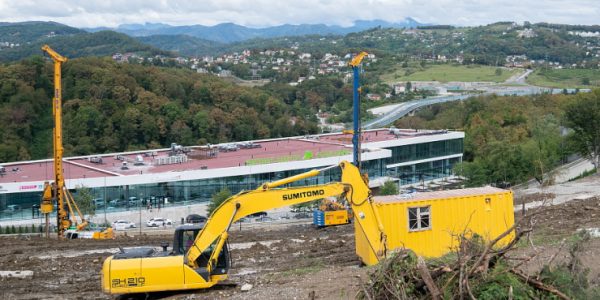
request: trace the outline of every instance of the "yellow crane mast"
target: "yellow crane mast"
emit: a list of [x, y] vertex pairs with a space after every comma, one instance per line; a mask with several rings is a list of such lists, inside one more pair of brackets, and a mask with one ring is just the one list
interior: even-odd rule
[[[63, 238], [67, 229], [75, 223], [77, 230], [81, 230], [87, 227], [88, 223], [84, 218], [74, 201], [72, 196], [65, 186], [65, 182], [62, 161], [64, 151], [62, 141], [62, 99], [61, 70], [62, 64], [66, 62], [67, 58], [59, 54], [47, 45], [43, 45], [42, 50], [48, 54], [54, 63], [54, 93], [52, 107], [54, 120], [53, 141], [53, 149], [55, 181], [51, 184], [45, 182], [41, 206], [40, 207], [41, 212], [46, 215], [46, 225], [48, 225], [48, 216], [53, 210], [53, 203], [52, 199], [55, 198], [57, 203], [57, 221], [58, 237]], [[74, 215], [74, 209], [81, 218], [81, 223], [74, 222], [70, 219]]]

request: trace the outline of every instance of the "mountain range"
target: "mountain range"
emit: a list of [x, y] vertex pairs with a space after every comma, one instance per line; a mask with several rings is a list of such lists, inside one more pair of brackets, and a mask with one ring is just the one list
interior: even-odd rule
[[316, 24], [306, 24], [294, 25], [286, 24], [277, 26], [261, 28], [253, 28], [231, 23], [222, 23], [214, 26], [194, 25], [176, 26], [160, 23], [130, 24], [123, 24], [113, 28], [104, 27], [88, 28], [81, 28], [89, 32], [95, 32], [105, 30], [110, 30], [127, 34], [131, 36], [138, 37], [157, 35], [187, 35], [201, 39], [223, 43], [229, 43], [242, 41], [255, 38], [269, 38], [287, 36], [312, 35], [343, 35], [354, 32], [357, 32], [376, 27], [389, 28], [411, 28], [426, 25], [411, 18], [407, 18], [399, 22], [389, 22], [381, 20], [369, 20], [371, 21], [359, 20], [354, 22], [353, 26], [343, 27], [334, 25]]

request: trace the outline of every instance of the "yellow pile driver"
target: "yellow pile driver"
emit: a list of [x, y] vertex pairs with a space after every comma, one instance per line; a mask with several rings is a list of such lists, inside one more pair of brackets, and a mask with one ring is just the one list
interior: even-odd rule
[[[111, 228], [101, 231], [92, 231], [86, 230], [89, 224], [75, 202], [73, 197], [65, 185], [64, 172], [62, 164], [63, 154], [64, 151], [62, 141], [62, 96], [61, 71], [62, 63], [66, 62], [67, 58], [62, 56], [47, 45], [43, 45], [42, 50], [47, 53], [54, 62], [54, 93], [52, 105], [54, 121], [53, 138], [53, 151], [55, 179], [53, 183], [45, 182], [40, 209], [41, 213], [45, 214], [46, 222], [46, 234], [48, 237], [49, 219], [49, 214], [52, 213], [54, 208], [53, 203], [56, 203], [57, 209], [57, 229], [59, 238], [91, 238], [100, 239], [113, 238], [113, 232]], [[75, 211], [79, 217], [80, 221], [75, 218]]]
[[[227, 278], [230, 265], [229, 251], [227, 245], [228, 231], [233, 222], [251, 214], [277, 208], [314, 201], [323, 198], [341, 195], [347, 200], [355, 216], [355, 234], [369, 242], [356, 245], [356, 252], [362, 262], [367, 265], [373, 265], [386, 256], [387, 240], [382, 223], [374, 206], [367, 183], [354, 165], [345, 161], [338, 165], [318, 170], [314, 170], [276, 181], [264, 184], [254, 190], [244, 191], [225, 200], [211, 215], [203, 227], [188, 225], [178, 227], [175, 231], [173, 246], [170, 252], [165, 245], [162, 251], [156, 251], [153, 247], [122, 250], [104, 261], [101, 278], [103, 292], [111, 294], [140, 294], [152, 292], [209, 288]], [[296, 187], [280, 187], [316, 175], [329, 169], [337, 167], [341, 168], [341, 181], [319, 185]]]

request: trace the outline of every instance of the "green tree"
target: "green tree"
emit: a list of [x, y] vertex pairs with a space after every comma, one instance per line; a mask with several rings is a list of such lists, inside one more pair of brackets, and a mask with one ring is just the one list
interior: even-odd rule
[[581, 79], [581, 83], [584, 85], [590, 85], [590, 78], [586, 77], [584, 77]]
[[214, 211], [217, 208], [226, 200], [232, 195], [230, 191], [226, 186], [217, 193], [213, 194], [212, 198], [209, 204], [208, 203], [207, 211], [208, 215], [211, 215]]
[[569, 139], [575, 150], [590, 160], [596, 168], [596, 173], [600, 175], [600, 89], [596, 89], [590, 93], [580, 94], [576, 95], [576, 101], [567, 106], [565, 116], [567, 125], [573, 132], [569, 135]]
[[396, 183], [390, 180], [388, 181], [386, 181], [380, 190], [380, 195], [396, 195], [398, 194], [398, 190], [397, 185]]
[[80, 210], [82, 214], [87, 215], [89, 218], [94, 216], [96, 208], [93, 199], [93, 195], [90, 189], [84, 186], [78, 186], [74, 198], [76, 204]]

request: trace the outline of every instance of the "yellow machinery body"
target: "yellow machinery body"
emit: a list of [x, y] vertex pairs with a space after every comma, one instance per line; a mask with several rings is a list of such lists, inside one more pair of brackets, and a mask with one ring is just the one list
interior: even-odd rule
[[221, 281], [227, 279], [227, 274], [217, 275], [212, 275], [207, 280], [200, 275], [192, 268], [184, 263], [184, 255], [178, 255], [176, 256], [153, 257], [122, 260], [115, 260], [111, 257], [107, 258], [103, 264], [102, 288], [104, 292], [115, 294], [126, 294], [159, 291], [165, 291], [198, 289], [209, 288]]
[[330, 199], [323, 199], [318, 208], [313, 211], [313, 224], [318, 227], [323, 227], [330, 226], [347, 224], [351, 222], [352, 216], [351, 211], [338, 201], [334, 201]]
[[325, 226], [329, 226], [346, 224], [350, 223], [350, 217], [348, 211], [344, 209], [345, 210], [329, 211], [325, 211], [324, 214], [324, 219]]
[[[495, 238], [513, 226], [514, 222], [513, 196], [511, 191], [490, 187], [417, 193], [412, 196], [380, 196], [374, 197], [374, 207], [378, 211], [387, 234], [390, 249], [403, 247], [413, 250], [416, 254], [426, 257], [439, 257], [455, 249], [459, 245], [457, 237], [464, 233], [468, 236], [478, 234], [485, 242]], [[356, 247], [362, 249], [368, 248], [368, 244], [365, 238], [357, 234]], [[498, 246], [502, 246], [514, 239], [514, 232], [499, 241]]]
[[[125, 250], [106, 259], [102, 271], [102, 288], [104, 292], [112, 294], [123, 294], [206, 288], [210, 287], [227, 278], [228, 262], [227, 238], [229, 228], [233, 222], [251, 214], [276, 208], [294, 205], [340, 195], [346, 198], [355, 216], [355, 226], [359, 228], [368, 245], [368, 251], [361, 252], [359, 256], [362, 262], [368, 265], [375, 264], [386, 255], [386, 236], [376, 210], [373, 209], [371, 194], [367, 184], [355, 166], [345, 161], [336, 166], [314, 170], [270, 183], [266, 183], [254, 190], [242, 192], [227, 199], [212, 213], [204, 226], [195, 233], [188, 246], [180, 248], [183, 238], [178, 238], [177, 234], [186, 234], [185, 225], [175, 229], [175, 238], [171, 252], [154, 253], [150, 247], [147, 252], [143, 248]], [[342, 177], [340, 182], [310, 186], [277, 188], [315, 175], [337, 166], [341, 168]]]

